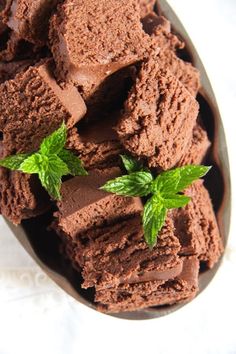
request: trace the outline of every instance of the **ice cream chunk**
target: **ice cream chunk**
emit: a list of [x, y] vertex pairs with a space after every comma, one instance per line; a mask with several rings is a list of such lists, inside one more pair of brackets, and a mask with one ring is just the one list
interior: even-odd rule
[[99, 189], [108, 180], [118, 177], [121, 173], [120, 168], [114, 168], [101, 171], [97, 170], [90, 172], [88, 176], [81, 176], [75, 177], [63, 183], [61, 190], [62, 199], [58, 204], [59, 211], [54, 215], [57, 219], [54, 228], [58, 229], [71, 238], [75, 238], [82, 232], [88, 229], [111, 223], [115, 220], [132, 215], [142, 210], [142, 201], [138, 198], [127, 198], [108, 193]]
[[180, 81], [167, 70], [160, 68], [157, 57], [152, 56], [143, 62], [135, 84], [131, 90], [128, 98], [125, 104], [124, 114], [121, 118], [116, 129], [119, 137], [125, 148], [134, 155], [146, 159], [149, 167], [155, 167], [166, 170], [174, 166], [184, 155], [192, 134], [193, 128], [195, 126], [198, 113], [199, 106], [197, 102]]
[[171, 31], [170, 22], [163, 17], [162, 16], [158, 16], [154, 13], [149, 13], [142, 21], [144, 30], [152, 37], [155, 39], [156, 43], [160, 48], [159, 58], [158, 61], [161, 68], [170, 70], [173, 75], [180, 80], [193, 96], [196, 96], [198, 91], [200, 87], [200, 75], [198, 70], [190, 63], [180, 59], [177, 55], [176, 51], [184, 48], [184, 43], [175, 35]]
[[184, 43], [177, 36], [171, 32], [171, 25], [169, 21], [164, 17], [162, 16], [158, 16], [155, 12], [151, 12], [141, 20], [143, 27], [144, 30], [148, 35], [153, 37], [158, 44], [161, 50], [169, 50], [176, 51], [177, 49], [181, 49], [184, 47]]
[[83, 100], [75, 87], [69, 86], [63, 90], [57, 84], [51, 73], [51, 62], [47, 62], [30, 68], [26, 71], [17, 75], [14, 80], [7, 81], [0, 86], [0, 96], [1, 100], [0, 113], [0, 130], [3, 135], [2, 142], [5, 156], [21, 152], [30, 152], [37, 150], [43, 138], [56, 130], [64, 119], [68, 127], [71, 127], [83, 117], [86, 112], [86, 108]]
[[169, 305], [180, 302], [191, 300], [196, 294], [198, 290], [198, 284], [199, 262], [197, 257], [183, 257], [183, 268], [181, 273], [173, 279], [166, 281], [157, 280], [131, 284], [122, 284], [117, 287], [106, 289], [100, 289], [96, 291], [95, 301], [98, 303], [98, 309], [103, 312], [111, 313], [133, 311], [152, 306]]
[[41, 45], [45, 44], [47, 40], [48, 28], [49, 19], [59, 0], [7, 0], [7, 6], [4, 12], [4, 21], [7, 25], [10, 28], [19, 35], [19, 37], [37, 45]]
[[185, 154], [178, 163], [178, 166], [182, 166], [190, 164], [194, 164], [196, 165], [201, 164], [205, 157], [210, 147], [211, 143], [208, 138], [207, 133], [204, 129], [200, 124], [196, 124], [196, 125], [193, 130], [193, 135], [188, 148]]
[[16, 61], [25, 59], [29, 59], [39, 61], [40, 59], [50, 55], [49, 50], [45, 47], [39, 47], [28, 42], [21, 38], [17, 33], [10, 30], [6, 30], [8, 31], [4, 34], [4, 38], [3, 44], [5, 45], [0, 46], [0, 60], [6, 62]]
[[57, 13], [52, 17], [49, 36], [50, 38], [51, 49], [57, 66], [57, 73], [60, 78], [68, 82], [73, 82], [82, 90], [92, 94], [105, 78], [120, 69], [138, 61], [143, 57], [147, 48], [152, 44], [152, 38], [145, 33], [140, 22], [139, 7], [136, 0], [100, 0], [100, 2], [76, 0], [66, 0], [58, 9]]
[[0, 213], [11, 221], [15, 224], [19, 224], [23, 220], [40, 214], [44, 212], [48, 209], [49, 205], [49, 198], [47, 194], [42, 187], [36, 177], [31, 175], [27, 175], [17, 171], [10, 171], [0, 167]]
[[178, 209], [174, 211], [176, 218], [175, 225], [181, 245], [181, 249], [180, 253], [186, 255], [192, 255], [194, 254], [210, 268], [217, 262], [223, 251], [223, 241], [220, 234], [215, 215], [209, 194], [207, 190], [204, 186], [202, 180], [194, 182], [184, 193], [192, 198], [188, 205], [183, 208]]
[[73, 128], [69, 133], [68, 138], [68, 147], [72, 150], [77, 154], [78, 154], [87, 169], [102, 168], [106, 168], [110, 167], [119, 166], [120, 162], [120, 154], [124, 153], [124, 149], [119, 141], [117, 134], [113, 128], [116, 123], [116, 119], [117, 113], [114, 118], [114, 112], [111, 117], [107, 117], [107, 119], [98, 120], [91, 123], [87, 123], [77, 128]]
[[148, 14], [153, 11], [156, 0], [138, 0], [138, 2], [140, 6], [140, 13], [142, 18], [146, 16]]
[[15, 78], [16, 74], [26, 71], [28, 67], [34, 64], [34, 60], [23, 60], [21, 61], [12, 62], [8, 63], [0, 62], [0, 84], [8, 80], [13, 79]]
[[174, 233], [175, 231], [172, 219], [168, 218], [158, 238], [157, 244], [151, 251], [145, 241], [143, 229], [140, 215], [122, 221], [118, 221], [112, 225], [92, 230], [88, 230], [81, 234], [78, 240], [78, 245], [76, 252], [75, 259], [82, 269], [82, 275], [84, 279], [82, 287], [86, 288], [96, 286], [96, 289], [113, 287], [123, 283], [134, 283], [152, 280], [167, 280], [176, 277], [182, 270], [182, 261], [178, 258], [178, 253], [180, 246], [178, 239]]

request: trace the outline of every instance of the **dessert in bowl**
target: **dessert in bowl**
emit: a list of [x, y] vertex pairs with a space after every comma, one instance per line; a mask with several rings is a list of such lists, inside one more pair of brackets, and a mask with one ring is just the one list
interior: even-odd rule
[[[220, 117], [212, 90], [199, 58], [182, 26], [164, 0], [154, 4], [150, 1], [92, 1], [67, 0], [49, 3], [29, 1], [25, 12], [21, 1], [13, 1], [4, 8], [2, 14], [2, 35], [5, 42], [1, 51], [0, 94], [2, 98], [0, 111], [1, 149], [0, 207], [1, 211], [17, 238], [52, 279], [79, 301], [95, 309], [124, 318], [153, 318], [174, 311], [195, 297], [210, 281], [218, 268], [227, 235], [229, 220], [229, 182], [227, 152]], [[12, 157], [19, 159], [13, 169], [9, 162]], [[203, 165], [212, 167], [208, 174], [202, 179], [206, 171]], [[63, 146], [55, 147], [63, 134]], [[47, 161], [47, 176], [41, 161]], [[77, 168], [71, 163], [78, 162]]]

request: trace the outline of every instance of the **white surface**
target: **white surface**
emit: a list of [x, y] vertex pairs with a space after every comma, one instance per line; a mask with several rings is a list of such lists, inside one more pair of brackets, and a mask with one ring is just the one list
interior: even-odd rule
[[[108, 317], [90, 310], [76, 302], [51, 282], [40, 270], [24, 251], [1, 221], [0, 228], [0, 354], [39, 354], [104, 353], [131, 353], [186, 354], [236, 354], [235, 322], [236, 314], [236, 259], [235, 212], [234, 212], [230, 240], [222, 267], [209, 288], [190, 304], [178, 312], [164, 318], [149, 321], [131, 322]], [[221, 109], [229, 145], [233, 182], [236, 178], [235, 157], [233, 152], [235, 148], [236, 132], [235, 128], [236, 76], [235, 72], [236, 60], [235, 37], [236, 33], [236, 0], [214, 0], [203, 1], [171, 0], [170, 3], [176, 10], [197, 48], [210, 77]]]

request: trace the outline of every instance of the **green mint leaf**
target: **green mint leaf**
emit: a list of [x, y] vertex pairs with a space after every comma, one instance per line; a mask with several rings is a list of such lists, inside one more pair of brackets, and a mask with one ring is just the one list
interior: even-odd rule
[[211, 166], [196, 165], [189, 165], [181, 167], [180, 167], [175, 170], [178, 170], [180, 174], [180, 179], [174, 191], [177, 193], [182, 191], [186, 188], [190, 186], [193, 182], [204, 176], [208, 173], [211, 168]]
[[39, 172], [39, 178], [43, 187], [44, 187], [52, 198], [56, 200], [61, 200], [60, 190], [61, 188], [61, 177], [60, 175], [52, 174], [48, 171], [44, 172], [46, 171], [43, 170]]
[[57, 200], [61, 199], [60, 191], [61, 185], [61, 180], [62, 176], [69, 174], [69, 170], [66, 164], [56, 155], [51, 155], [44, 160], [44, 164], [39, 167], [41, 167], [39, 173], [39, 178], [43, 187], [46, 189], [50, 196]]
[[150, 172], [135, 172], [128, 175], [125, 175], [117, 178], [113, 180], [108, 181], [105, 185], [101, 187], [102, 190], [124, 196], [140, 196], [138, 197], [146, 196], [151, 193], [151, 189], [153, 178]]
[[74, 176], [81, 175], [88, 175], [87, 171], [84, 169], [82, 161], [70, 151], [65, 149], [62, 149], [59, 153], [58, 155], [62, 161], [66, 164], [69, 170], [69, 173]]
[[61, 177], [68, 174], [75, 175], [88, 175], [80, 159], [71, 152], [65, 149], [64, 146], [66, 142], [67, 132], [66, 126], [63, 122], [60, 128], [44, 139], [41, 144], [38, 152], [27, 154], [19, 154], [14, 156], [10, 156], [4, 159], [0, 160], [0, 166], [8, 168], [12, 170], [19, 170], [25, 173], [32, 174], [38, 174], [43, 187], [44, 187], [53, 198], [60, 199]]
[[65, 123], [63, 122], [59, 129], [58, 129], [52, 133], [52, 134], [45, 138], [41, 144], [40, 149], [40, 153], [44, 155], [54, 154], [58, 154], [63, 148], [66, 142], [67, 133], [67, 129]]
[[191, 199], [190, 197], [184, 195], [174, 194], [172, 195], [165, 195], [165, 199], [162, 199], [163, 206], [167, 208], [168, 209], [179, 208], [183, 207], [187, 205]]
[[50, 155], [48, 158], [48, 164], [47, 169], [45, 168], [43, 168], [43, 170], [50, 174], [55, 175], [60, 177], [70, 174], [69, 168], [68, 167], [66, 163], [56, 155]]
[[189, 186], [196, 180], [204, 176], [209, 171], [211, 167], [199, 165], [189, 165], [181, 167], [175, 169], [163, 172], [153, 181], [153, 193], [160, 192], [162, 194], [177, 193], [182, 191]]
[[19, 170], [25, 173], [32, 174], [38, 173], [39, 171], [43, 169], [43, 166], [47, 166], [48, 161], [47, 157], [44, 156], [38, 153], [36, 153], [30, 156], [22, 162], [19, 168]]
[[20, 166], [24, 160], [25, 160], [32, 154], [16, 154], [18, 155], [10, 156], [9, 156], [1, 160], [0, 161], [0, 166], [7, 168], [11, 170], [19, 170]]
[[145, 205], [144, 208], [142, 220], [143, 222], [144, 236], [147, 243], [151, 248], [154, 247], [157, 241], [158, 234], [164, 225], [167, 213], [167, 208], [163, 206], [158, 196], [155, 195], [149, 199]]
[[62, 176], [69, 174], [69, 170], [66, 164], [56, 155], [52, 155], [46, 156], [39, 153], [35, 153], [27, 159], [21, 164], [20, 169], [22, 172], [32, 174], [37, 173], [42, 185], [52, 197], [56, 199], [60, 199], [60, 194], [61, 180]]
[[163, 172], [159, 175], [157, 177], [153, 182], [153, 193], [159, 192], [162, 193], [171, 193], [176, 190], [180, 180], [180, 171], [177, 169], [173, 170], [171, 170], [169, 171]]
[[143, 167], [142, 164], [131, 156], [125, 155], [120, 155], [121, 158], [125, 168], [129, 174], [130, 173], [141, 171]]

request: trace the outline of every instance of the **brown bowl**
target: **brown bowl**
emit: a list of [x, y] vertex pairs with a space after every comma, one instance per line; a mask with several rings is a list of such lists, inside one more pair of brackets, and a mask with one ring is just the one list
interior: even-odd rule
[[[210, 193], [214, 206], [222, 237], [226, 245], [229, 231], [231, 205], [230, 174], [227, 149], [223, 125], [214, 94], [210, 83], [202, 63], [186, 31], [171, 8], [165, 0], [158, 0], [156, 7], [158, 13], [163, 15], [171, 21], [173, 29], [179, 36], [183, 38], [186, 44], [185, 57], [193, 63], [200, 71], [201, 75], [202, 87], [197, 98], [200, 104], [200, 112], [208, 132], [209, 137], [213, 142], [213, 147], [208, 157], [208, 163], [214, 167], [206, 179], [206, 183]], [[81, 279], [79, 273], [74, 270], [68, 262], [63, 259], [58, 251], [59, 242], [57, 236], [52, 232], [45, 230], [45, 223], [49, 225], [51, 214], [24, 221], [21, 226], [16, 227], [6, 220], [7, 223], [15, 236], [25, 249], [51, 279], [55, 281], [60, 287], [77, 300], [92, 309], [96, 309], [93, 300], [93, 290], [83, 290], [80, 285]], [[163, 316], [173, 312], [186, 305], [186, 303], [176, 305], [147, 308], [147, 309], [130, 313], [124, 313], [114, 314], [115, 317], [138, 320], [155, 318]], [[199, 279], [200, 293], [206, 288], [216, 274], [221, 262], [219, 262], [214, 268], [201, 273]]]

